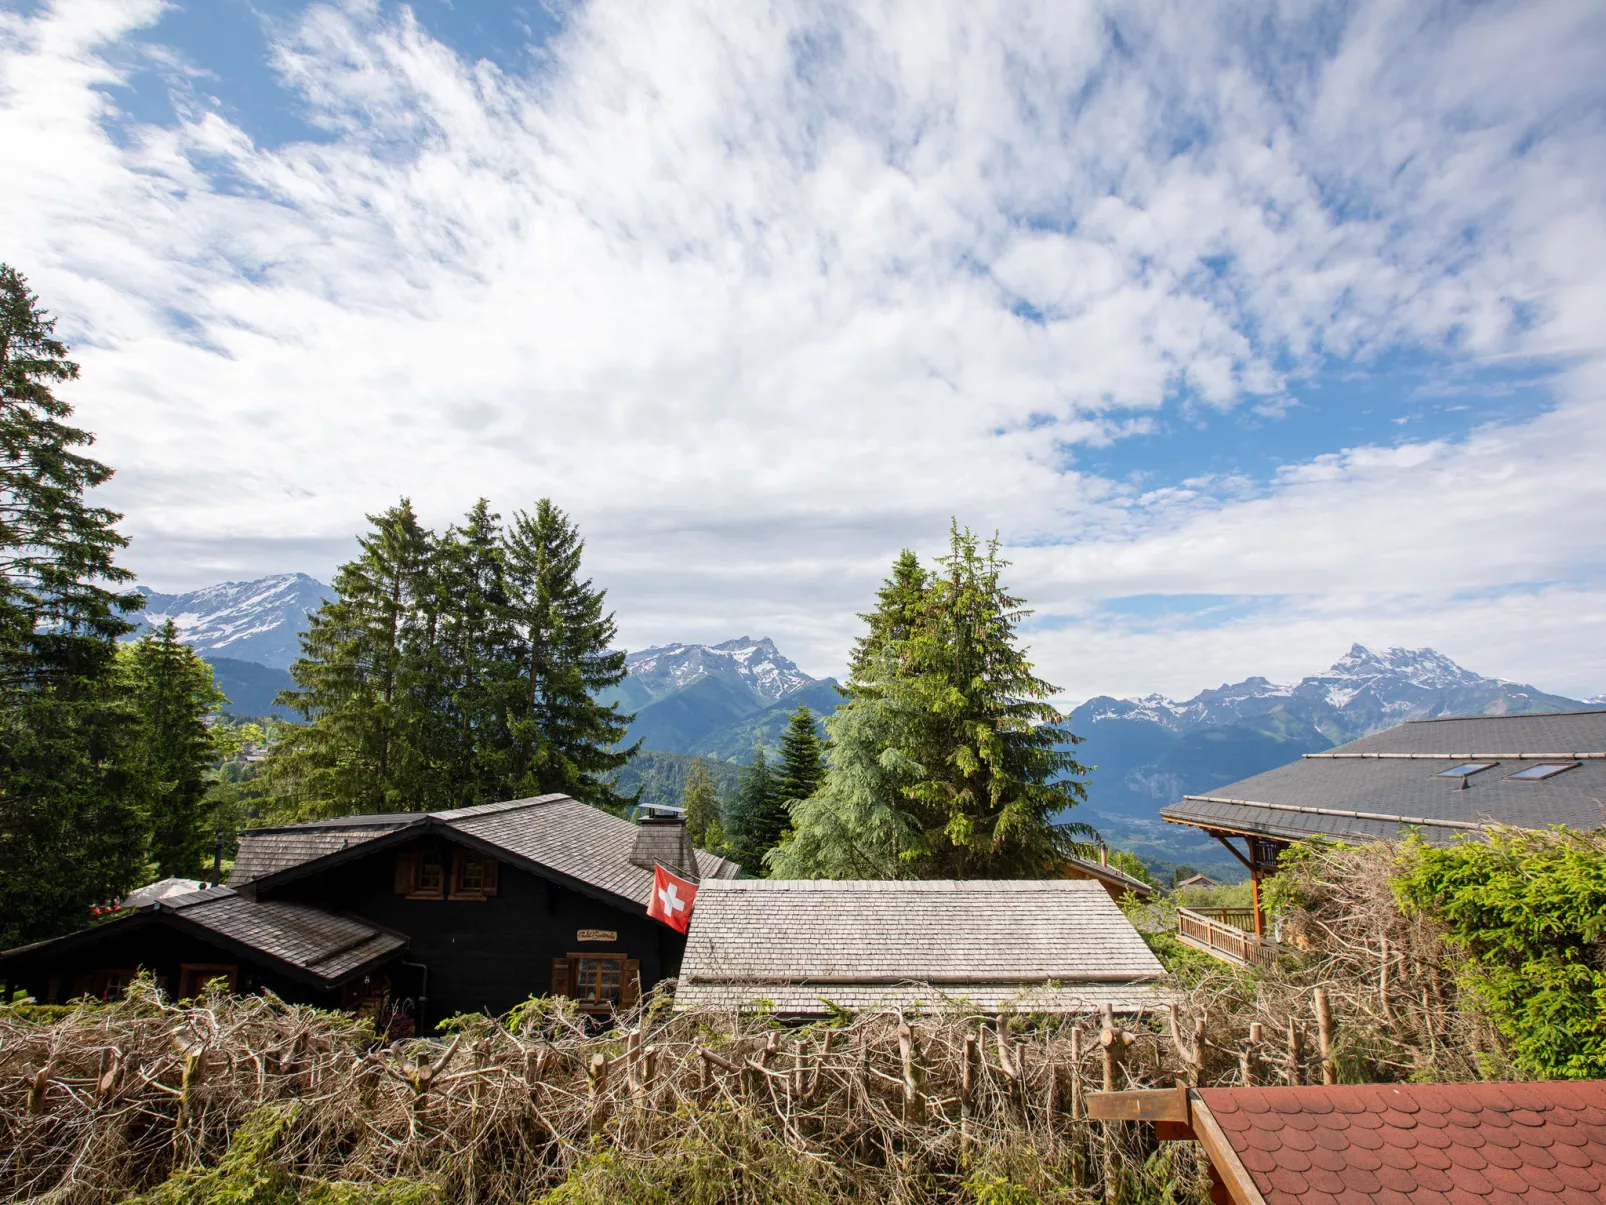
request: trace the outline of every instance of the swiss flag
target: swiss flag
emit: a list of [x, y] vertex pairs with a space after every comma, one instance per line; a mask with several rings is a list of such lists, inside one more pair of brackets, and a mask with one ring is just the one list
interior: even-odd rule
[[661, 864], [655, 866], [653, 894], [649, 906], [648, 915], [683, 933], [688, 929], [691, 911], [697, 889], [695, 885], [666, 870]]

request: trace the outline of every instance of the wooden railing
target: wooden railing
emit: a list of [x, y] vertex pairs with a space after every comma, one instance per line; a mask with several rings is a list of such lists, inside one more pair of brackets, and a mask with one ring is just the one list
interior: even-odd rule
[[1254, 911], [1247, 908], [1178, 908], [1178, 936], [1186, 943], [1239, 966], [1269, 966], [1274, 962], [1278, 949], [1276, 943], [1264, 940], [1253, 933]]

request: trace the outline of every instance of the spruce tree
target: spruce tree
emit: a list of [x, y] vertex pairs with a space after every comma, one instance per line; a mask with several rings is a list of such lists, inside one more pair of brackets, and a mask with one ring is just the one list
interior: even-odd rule
[[1030, 612], [1002, 586], [997, 540], [985, 546], [955, 525], [937, 571], [927, 575], [907, 553], [900, 557], [857, 651], [849, 690], [854, 699], [827, 722], [835, 743], [828, 777], [815, 798], [794, 809], [794, 832], [769, 860], [776, 873], [835, 875], [866, 864], [913, 877], [997, 878], [1054, 876], [1065, 853], [1091, 853], [1085, 840], [1097, 836], [1086, 824], [1061, 821], [1061, 813], [1085, 797], [1084, 768], [1065, 748], [1075, 741], [1048, 700], [1056, 689], [1036, 676], [1017, 638], [1018, 623]]
[[725, 838], [720, 803], [716, 786], [706, 761], [702, 758], [697, 758], [688, 772], [681, 798], [687, 833], [694, 847], [718, 854], [725, 848]]
[[504, 541], [503, 558], [509, 614], [513, 625], [514, 686], [508, 706], [512, 757], [504, 793], [511, 797], [559, 792], [618, 811], [633, 801], [617, 796], [606, 776], [628, 762], [638, 746], [618, 750], [632, 716], [620, 715], [617, 704], [598, 704], [598, 693], [625, 680], [625, 652], [610, 647], [618, 632], [613, 613], [605, 611], [605, 592], [580, 575], [584, 543], [567, 514], [543, 497], [532, 513], [517, 513]]
[[782, 838], [789, 826], [788, 804], [778, 796], [776, 777], [768, 762], [762, 742], [757, 742], [752, 759], [742, 772], [735, 794], [727, 811], [730, 830], [728, 840], [731, 856], [740, 863], [748, 875], [756, 877], [764, 874], [765, 856]]
[[926, 619], [931, 601], [929, 594], [930, 574], [920, 565], [917, 554], [905, 548], [894, 562], [891, 574], [878, 592], [875, 609], [858, 617], [867, 624], [867, 633], [857, 640], [850, 658], [850, 681], [862, 681], [871, 676], [871, 668], [881, 654], [909, 639]]
[[139, 738], [138, 765], [143, 782], [144, 806], [150, 835], [148, 853], [159, 877], [198, 875], [210, 850], [213, 834], [204, 800], [211, 785], [210, 768], [220, 746], [207, 721], [227, 699], [214, 683], [211, 667], [180, 639], [172, 618], [119, 652], [123, 684], [138, 719]]
[[89, 503], [85, 495], [111, 477], [111, 469], [83, 453], [93, 437], [68, 423], [73, 409], [53, 389], [79, 375], [49, 317], [16, 269], [0, 263], [0, 949], [53, 934], [88, 921], [90, 905], [113, 899], [138, 882], [146, 862], [132, 763], [134, 717], [114, 691], [115, 640], [134, 628], [127, 616], [143, 605], [141, 595], [120, 589], [133, 576], [113, 559], [127, 543], [114, 527], [121, 515]]
[[433, 761], [444, 775], [446, 795], [440, 806], [472, 806], [505, 798], [517, 758], [509, 722], [509, 698], [521, 655], [512, 619], [499, 517], [482, 497], [469, 511], [462, 526], [450, 528], [434, 549], [431, 606], [436, 616], [431, 692], [436, 701]]
[[806, 706], [800, 705], [792, 715], [781, 742], [780, 759], [775, 778], [775, 792], [777, 799], [789, 807], [792, 803], [808, 798], [814, 794], [825, 774], [824, 751], [816, 730], [815, 718]]
[[415, 679], [426, 670], [412, 665], [412, 650], [427, 648], [428, 634], [416, 631], [421, 592], [429, 589], [430, 534], [420, 526], [407, 498], [382, 514], [368, 516], [370, 531], [359, 539], [359, 557], [341, 566], [333, 582], [336, 597], [324, 602], [301, 637], [302, 653], [290, 671], [297, 688], [280, 694], [278, 702], [299, 712], [306, 724], [291, 729], [276, 750], [269, 774], [281, 813], [306, 817], [421, 809], [433, 805], [422, 742], [427, 722], [420, 714], [420, 695], [429, 693]]

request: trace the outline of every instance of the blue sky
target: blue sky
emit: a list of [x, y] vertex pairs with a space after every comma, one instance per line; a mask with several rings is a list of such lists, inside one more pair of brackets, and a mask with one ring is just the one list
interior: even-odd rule
[[1001, 534], [1036, 616], [1030, 635], [1044, 670], [1068, 695], [1192, 691], [1251, 674], [1295, 679], [1361, 643], [1435, 646], [1473, 668], [1582, 696], [1606, 689], [1606, 560], [1600, 548], [1606, 377], [1606, 10], [1591, 2], [1318, 4], [1283, 10], [1174, 3], [692, 2], [663, 6], [366, 0], [0, 0], [0, 134], [16, 184], [0, 197], [0, 256], [28, 273], [85, 367], [72, 398], [118, 475], [106, 491], [134, 540], [128, 562], [157, 590], [294, 569], [329, 575], [366, 515], [404, 494], [444, 525], [484, 492], [505, 513], [549, 493], [581, 520], [597, 579], [610, 587], [628, 644], [769, 634], [813, 673], [838, 672], [864, 604], [900, 546], [936, 551], [950, 517]]

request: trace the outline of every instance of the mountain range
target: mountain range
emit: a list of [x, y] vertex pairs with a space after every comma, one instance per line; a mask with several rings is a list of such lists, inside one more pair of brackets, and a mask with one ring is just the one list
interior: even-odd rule
[[1569, 710], [1588, 707], [1589, 703], [1543, 692], [1532, 686], [1481, 676], [1432, 649], [1392, 648], [1377, 652], [1357, 644], [1327, 670], [1286, 686], [1258, 676], [1204, 691], [1182, 702], [1155, 695], [1139, 699], [1091, 698], [1071, 711], [1065, 726], [1083, 740], [1074, 747], [1078, 760], [1095, 768], [1090, 776], [1086, 816], [1112, 842], [1155, 861], [1182, 861], [1236, 876], [1236, 866], [1209, 837], [1158, 821], [1158, 809], [1188, 794], [1198, 794], [1408, 720], [1444, 715], [1485, 715]]
[[[1205, 690], [1186, 700], [1097, 696], [1072, 709], [1064, 727], [1082, 740], [1074, 746], [1077, 758], [1090, 767], [1087, 804], [1078, 817], [1095, 823], [1107, 839], [1156, 863], [1187, 861], [1202, 869], [1235, 875], [1237, 867], [1208, 837], [1158, 821], [1158, 809], [1186, 794], [1197, 794], [1410, 719], [1444, 715], [1557, 711], [1606, 705], [1606, 694], [1584, 701], [1546, 693], [1532, 686], [1481, 676], [1431, 649], [1369, 649], [1358, 644], [1326, 670], [1285, 685], [1257, 676]], [[758, 741], [773, 753], [793, 711], [802, 703], [823, 720], [842, 702], [835, 679], [810, 677], [768, 639], [745, 636], [713, 645], [671, 643], [627, 654], [627, 679], [601, 697], [634, 717], [626, 739], [655, 754], [637, 767], [641, 784], [668, 802], [695, 754], [723, 763], [748, 761]], [[184, 594], [147, 593], [142, 631], [171, 617], [182, 635], [210, 662], [235, 714], [273, 714], [272, 696], [291, 685], [289, 675], [308, 616], [332, 590], [306, 574], [279, 574], [254, 581], [224, 583]], [[719, 765], [716, 775], [722, 783], [734, 775], [734, 767]]]

